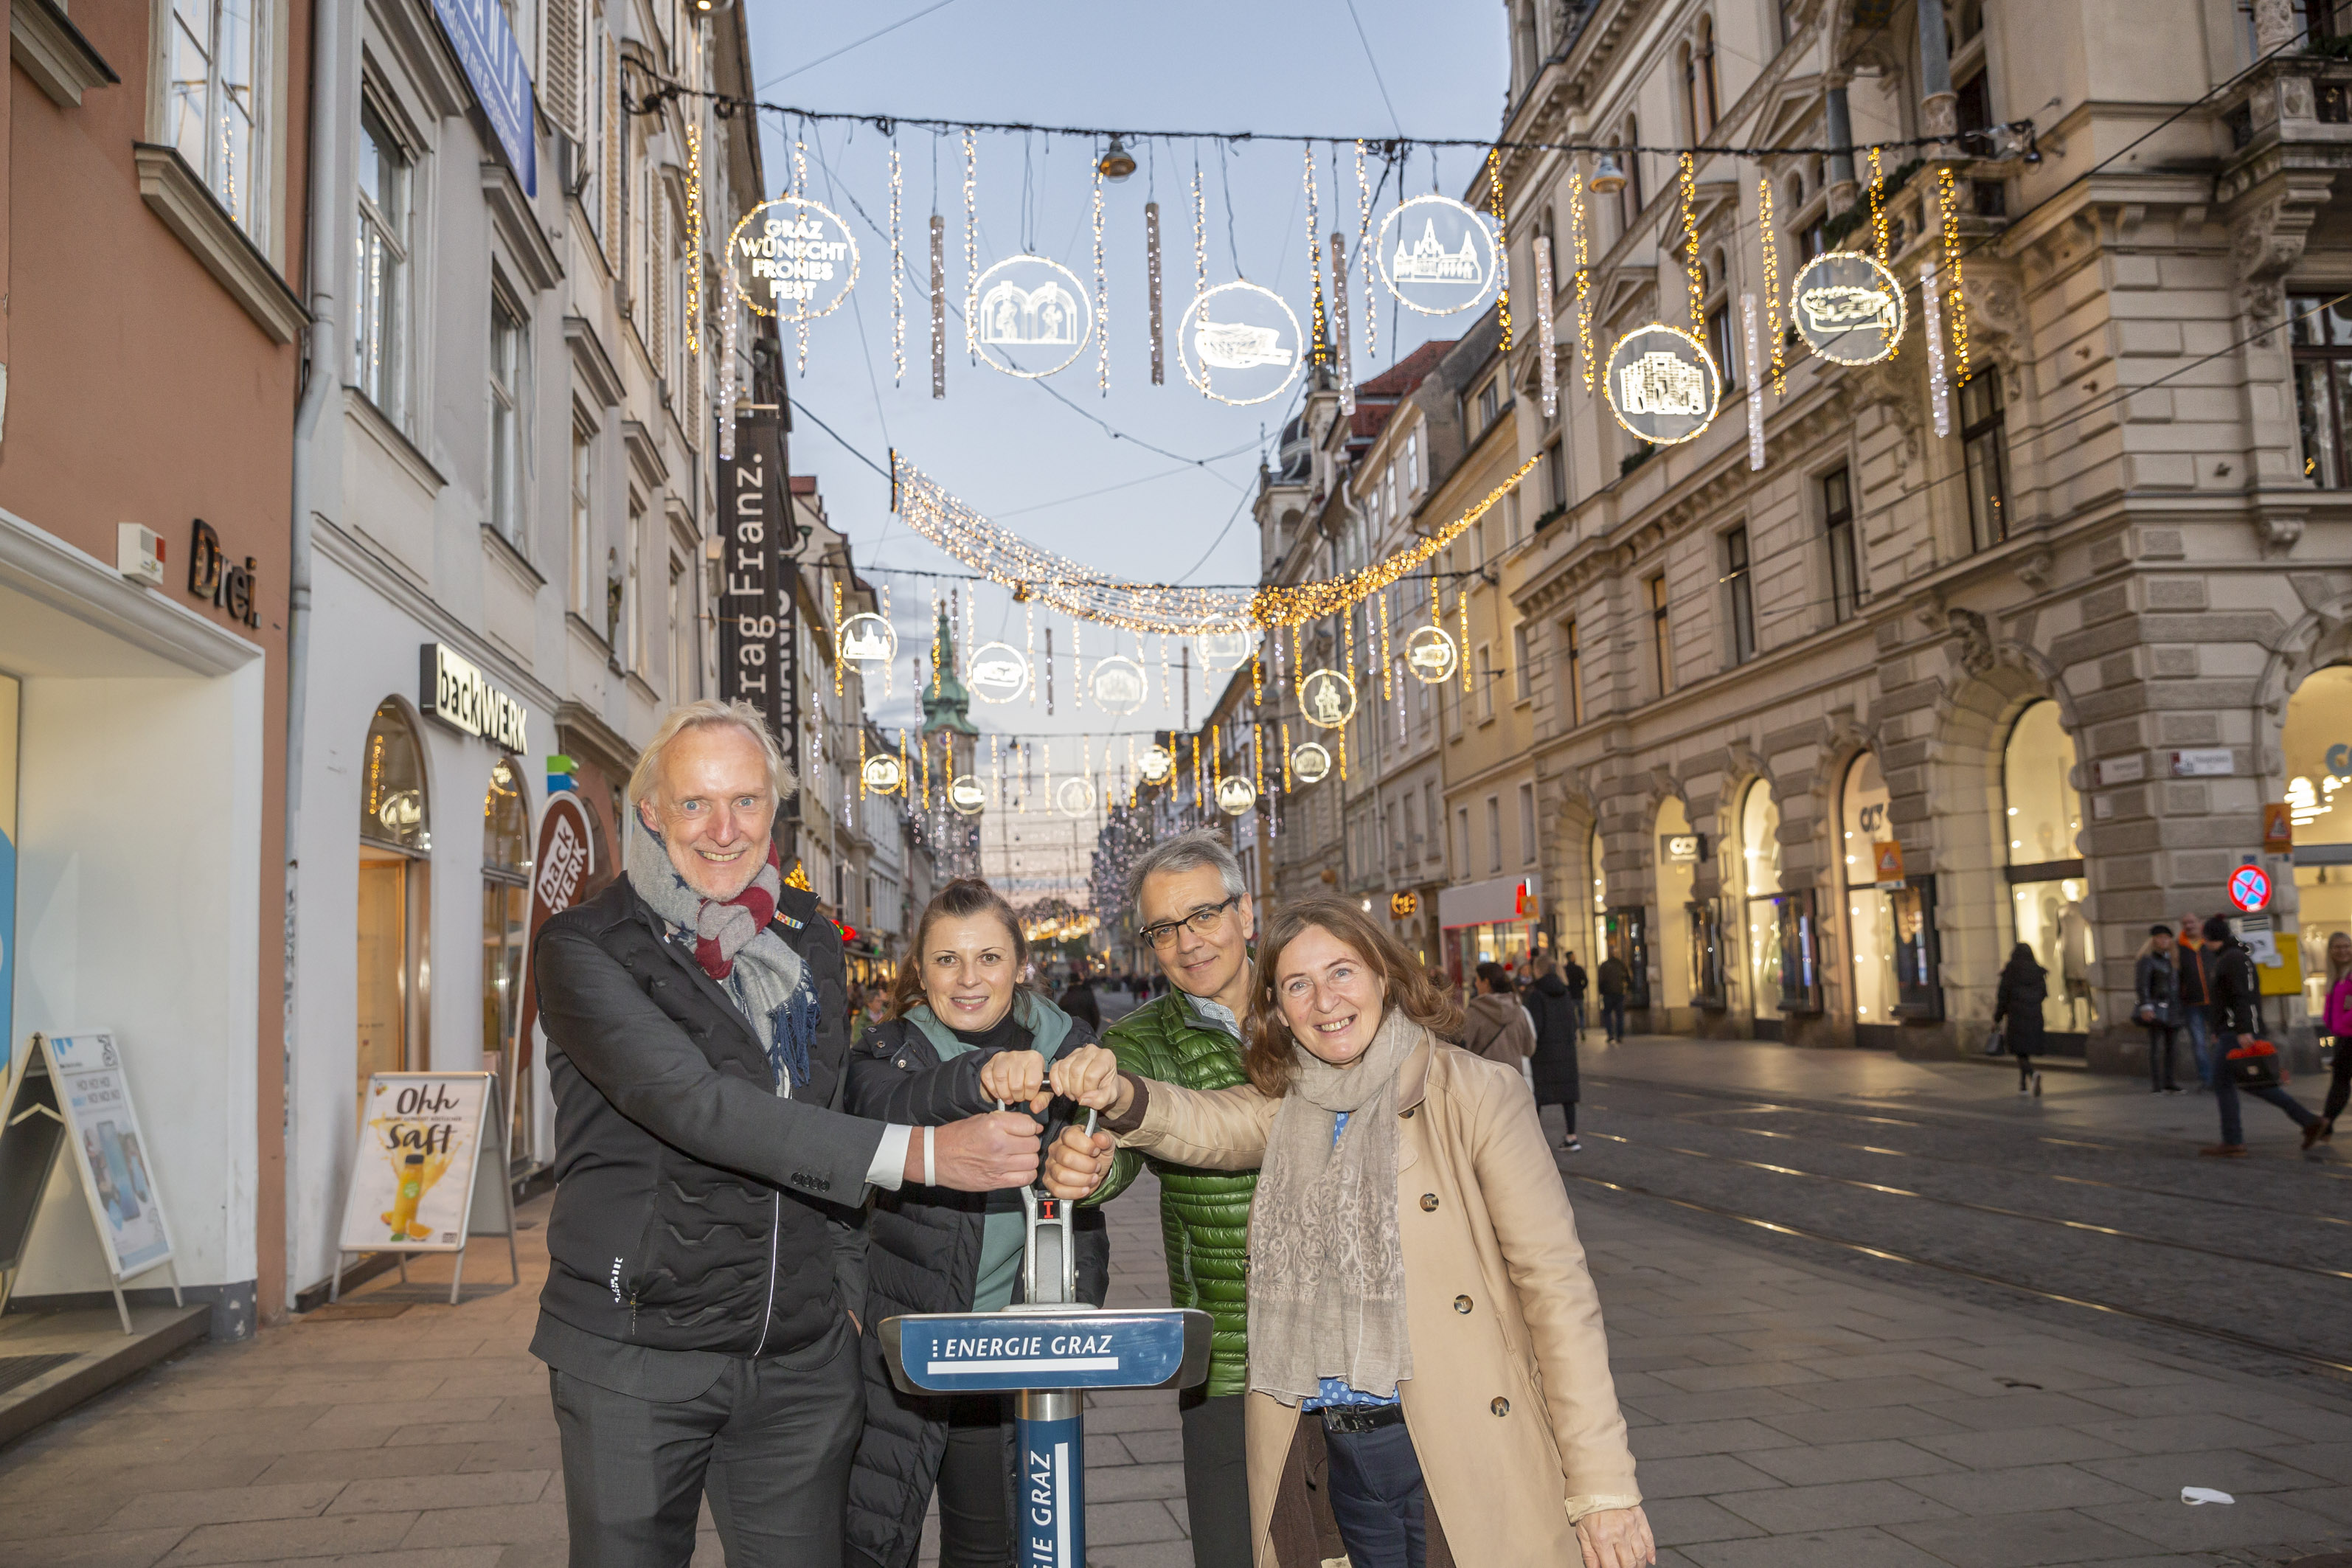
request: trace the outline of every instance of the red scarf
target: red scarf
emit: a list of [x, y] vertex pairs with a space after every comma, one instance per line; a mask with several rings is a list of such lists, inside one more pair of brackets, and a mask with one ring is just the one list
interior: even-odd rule
[[[772, 842], [769, 844], [764, 869], [740, 893], [728, 900], [705, 900], [698, 928], [695, 951], [698, 963], [713, 980], [725, 980], [731, 973], [736, 951], [773, 921], [781, 879], [780, 860]], [[747, 911], [753, 921], [747, 931], [740, 921], [711, 919], [713, 914], [732, 906]], [[719, 927], [719, 934], [702, 934]]]

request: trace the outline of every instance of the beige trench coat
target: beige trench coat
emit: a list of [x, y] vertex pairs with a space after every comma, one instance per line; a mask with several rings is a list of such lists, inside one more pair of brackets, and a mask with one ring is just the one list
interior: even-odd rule
[[[1400, 1068], [1399, 1213], [1412, 1375], [1399, 1387], [1433, 1505], [1456, 1563], [1469, 1565], [1580, 1563], [1571, 1521], [1597, 1510], [1638, 1504], [1633, 1464], [1610, 1370], [1601, 1312], [1562, 1184], [1521, 1074], [1425, 1036]], [[1139, 1126], [1120, 1142], [1181, 1164], [1241, 1170], [1260, 1164], [1277, 1102], [1245, 1085], [1208, 1094], [1150, 1081]], [[1277, 1497], [1300, 1412], [1255, 1390], [1246, 1403], [1246, 1452], [1256, 1568], [1295, 1568], [1277, 1560], [1272, 1535]]]

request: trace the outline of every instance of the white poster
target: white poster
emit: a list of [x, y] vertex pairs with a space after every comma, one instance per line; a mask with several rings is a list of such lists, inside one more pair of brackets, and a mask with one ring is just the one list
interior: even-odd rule
[[105, 1030], [43, 1037], [75, 1157], [112, 1273], [118, 1281], [143, 1272], [169, 1259], [173, 1249], [114, 1037]]
[[458, 1251], [464, 1247], [484, 1120], [494, 1078], [485, 1072], [375, 1074], [369, 1081], [340, 1240], [343, 1251]]

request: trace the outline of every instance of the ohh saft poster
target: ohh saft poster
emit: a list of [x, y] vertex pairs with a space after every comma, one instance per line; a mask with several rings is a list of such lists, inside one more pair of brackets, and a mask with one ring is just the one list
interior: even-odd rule
[[360, 1135], [339, 1245], [348, 1252], [458, 1250], [464, 1243], [490, 1077], [481, 1073], [390, 1073], [372, 1075], [363, 1100]]

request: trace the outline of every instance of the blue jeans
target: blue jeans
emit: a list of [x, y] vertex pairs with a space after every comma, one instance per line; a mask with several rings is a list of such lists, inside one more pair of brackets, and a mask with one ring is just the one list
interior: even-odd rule
[[1328, 1497], [1351, 1568], [1424, 1568], [1426, 1547], [1426, 1494], [1423, 1472], [1407, 1426], [1400, 1423], [1360, 1433], [1327, 1433]]
[[2186, 1008], [2186, 1021], [2193, 1063], [2201, 1084], [2210, 1089], [2215, 1082], [2214, 1064], [2215, 1060], [2210, 1014], [2205, 1006], [2191, 1005]]
[[2239, 1097], [2242, 1091], [2277, 1106], [2299, 1127], [2310, 1127], [2321, 1120], [2284, 1090], [2277, 1087], [2246, 1087], [2242, 1089], [2225, 1069], [2215, 1073], [2213, 1083], [2221, 1121], [2221, 1142], [2226, 1145], [2242, 1145], [2245, 1142]]
[[1605, 1038], [1613, 1043], [1622, 1043], [1625, 1037], [1626, 1026], [1626, 997], [1622, 994], [1612, 995], [1604, 994], [1601, 999], [1601, 1015]]

